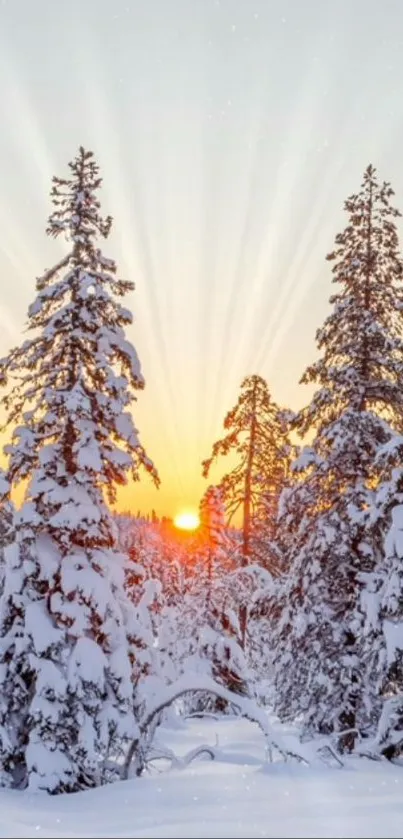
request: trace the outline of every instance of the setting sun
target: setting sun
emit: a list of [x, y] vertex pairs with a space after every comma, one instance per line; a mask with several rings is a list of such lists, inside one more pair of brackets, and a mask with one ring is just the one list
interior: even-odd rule
[[176, 515], [174, 521], [175, 527], [182, 530], [186, 530], [190, 531], [195, 530], [200, 526], [200, 520], [198, 514], [194, 512], [188, 511], [187, 512], [183, 512]]

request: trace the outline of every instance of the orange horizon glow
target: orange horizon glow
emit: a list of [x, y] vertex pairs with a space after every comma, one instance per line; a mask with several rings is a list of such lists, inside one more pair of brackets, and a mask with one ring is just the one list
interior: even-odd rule
[[177, 514], [174, 519], [174, 524], [176, 528], [182, 530], [193, 531], [198, 529], [200, 525], [200, 521], [199, 516], [196, 512], [188, 510]]

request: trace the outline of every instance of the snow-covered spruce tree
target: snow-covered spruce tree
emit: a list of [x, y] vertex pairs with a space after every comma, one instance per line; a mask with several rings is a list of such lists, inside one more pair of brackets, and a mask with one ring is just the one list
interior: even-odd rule
[[218, 564], [222, 575], [222, 565], [229, 571], [230, 559], [228, 554], [230, 547], [229, 541], [226, 536], [225, 508], [222, 496], [222, 490], [215, 486], [209, 486], [201, 500], [199, 513], [200, 523], [200, 548], [198, 553], [202, 555], [204, 565], [206, 572], [206, 603], [208, 604]]
[[332, 310], [316, 337], [322, 357], [305, 372], [301, 382], [319, 385], [310, 405], [297, 415], [294, 426], [301, 436], [314, 436], [294, 465], [295, 485], [284, 491], [281, 503], [280, 538], [290, 571], [283, 592], [283, 612], [276, 631], [276, 677], [277, 709], [283, 717], [303, 714], [306, 730], [336, 734], [341, 749], [351, 749], [368, 718], [363, 660], [365, 618], [360, 604], [365, 582], [377, 566], [382, 549], [379, 528], [371, 525], [375, 491], [382, 471], [376, 455], [393, 436], [393, 425], [399, 423], [403, 401], [401, 382], [403, 369], [401, 261], [395, 219], [400, 213], [389, 204], [393, 193], [389, 183], [378, 184], [374, 167], [368, 166], [359, 193], [351, 196], [344, 205], [349, 217], [346, 229], [336, 237], [336, 248], [327, 258], [333, 262], [333, 280], [339, 289], [331, 298]]
[[381, 451], [379, 457], [383, 480], [379, 483], [372, 517], [373, 525], [382, 533], [386, 532], [383, 555], [374, 572], [368, 576], [362, 599], [367, 627], [364, 651], [364, 661], [367, 699], [370, 719], [375, 734], [371, 748], [389, 759], [403, 754], [403, 538], [403, 470], [401, 466], [403, 453], [403, 437], [397, 434]]
[[14, 531], [14, 509], [9, 497], [9, 484], [6, 478], [4, 471], [0, 469], [0, 595], [3, 589], [5, 565], [5, 549], [13, 541]]
[[[241, 564], [245, 567], [255, 562], [260, 562], [270, 569], [275, 555], [270, 544], [274, 536], [274, 525], [277, 502], [286, 477], [290, 450], [284, 415], [272, 399], [266, 381], [258, 375], [250, 375], [242, 382], [240, 395], [236, 405], [227, 415], [224, 421], [224, 427], [228, 433], [214, 444], [211, 457], [203, 461], [203, 474], [206, 478], [213, 463], [219, 456], [235, 452], [238, 460], [237, 465], [223, 477], [219, 484], [230, 521], [237, 512], [242, 509], [242, 535]], [[247, 604], [243, 604], [240, 613], [241, 642], [244, 647], [247, 627]]]
[[[236, 694], [247, 695], [249, 691], [248, 684], [249, 676], [244, 655], [239, 643], [239, 625], [235, 609], [236, 601], [231, 592], [231, 573], [234, 569], [230, 552], [232, 545], [227, 537], [225, 519], [225, 510], [220, 487], [209, 486], [200, 502], [200, 536], [198, 552], [198, 591], [196, 595], [198, 602], [198, 613], [195, 628], [196, 632], [197, 652], [204, 664], [204, 670], [219, 683]], [[228, 709], [228, 702], [216, 697], [210, 703], [205, 694], [199, 698], [195, 697], [194, 708], [224, 711]]]
[[105, 500], [114, 501], [116, 484], [124, 484], [129, 473], [137, 481], [142, 466], [158, 481], [154, 468], [140, 445], [130, 410], [137, 390], [144, 386], [136, 352], [124, 335], [133, 315], [117, 301], [134, 288], [132, 283], [117, 278], [115, 262], [104, 257], [96, 242], [110, 233], [111, 218], [102, 219], [97, 195], [102, 182], [92, 153], [80, 148], [66, 179], [54, 178], [52, 193], [53, 210], [46, 231], [51, 237], [65, 235], [69, 245], [65, 257], [37, 281], [37, 297], [29, 309], [28, 329], [33, 335], [0, 362], [0, 372], [8, 393], [3, 399], [14, 434], [6, 450], [10, 485], [29, 478], [24, 502], [16, 520], [16, 540], [9, 549], [4, 592], [0, 606], [0, 772], [2, 784], [56, 792], [76, 790], [102, 782], [102, 762], [121, 739], [134, 736], [136, 723], [133, 711], [133, 686], [137, 651], [144, 646], [139, 625], [123, 590], [124, 562], [115, 545], [114, 524]]

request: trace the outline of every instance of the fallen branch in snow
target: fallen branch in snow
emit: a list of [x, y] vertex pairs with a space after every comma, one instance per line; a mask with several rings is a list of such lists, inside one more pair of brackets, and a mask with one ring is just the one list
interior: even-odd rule
[[212, 760], [216, 759], [216, 752], [213, 746], [203, 745], [195, 748], [182, 758], [178, 758], [171, 750], [168, 750], [164, 753], [161, 749], [161, 753], [148, 756], [147, 763], [150, 763], [156, 760], [165, 759], [171, 761], [171, 768], [184, 768], [190, 764], [194, 760], [198, 757], [205, 754], [209, 756]]
[[216, 721], [218, 720], [218, 716], [210, 712], [206, 711], [199, 711], [197, 712], [193, 712], [185, 715], [183, 719], [192, 719], [197, 718], [195, 719], [204, 718], [208, 718], [212, 719]]
[[175, 764], [176, 768], [183, 768], [187, 766], [194, 760], [198, 757], [202, 755], [208, 755], [213, 761], [216, 757], [216, 753], [214, 748], [208, 745], [203, 745], [193, 749], [186, 755], [182, 758], [176, 760]]
[[140, 736], [134, 739], [130, 745], [121, 772], [121, 780], [128, 780], [132, 763], [135, 762], [135, 775], [140, 776], [146, 764], [154, 735], [161, 719], [162, 712], [178, 699], [189, 692], [202, 691], [209, 693], [221, 698], [237, 707], [244, 718], [257, 724], [263, 733], [266, 741], [266, 752], [272, 760], [272, 751], [277, 751], [286, 762], [289, 758], [308, 764], [305, 758], [282, 745], [279, 738], [275, 738], [265, 712], [260, 709], [253, 700], [236, 694], [220, 685], [208, 676], [195, 676], [192, 677], [183, 676], [167, 687], [162, 697], [149, 707], [139, 724]]
[[354, 752], [354, 756], [365, 758], [376, 762], [380, 762], [383, 759], [381, 755], [370, 751], [371, 750], [360, 750]]

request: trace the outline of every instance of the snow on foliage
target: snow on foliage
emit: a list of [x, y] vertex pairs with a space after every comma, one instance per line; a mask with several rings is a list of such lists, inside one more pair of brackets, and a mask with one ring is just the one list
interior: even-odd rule
[[[239, 461], [217, 486], [209, 486], [200, 505], [200, 528], [194, 535], [175, 534], [168, 521], [113, 517], [107, 504], [115, 501], [116, 487], [146, 470], [157, 484], [157, 473], [141, 444], [132, 413], [137, 391], [145, 387], [138, 356], [124, 333], [133, 316], [119, 301], [135, 286], [117, 277], [115, 262], [104, 256], [97, 244], [110, 233], [111, 218], [102, 219], [97, 196], [101, 181], [92, 153], [80, 148], [67, 179], [54, 178], [48, 235], [66, 239], [69, 252], [37, 281], [37, 295], [28, 311], [29, 338], [0, 362], [0, 380], [8, 390], [2, 401], [13, 436], [6, 448], [8, 468], [0, 477], [0, 783], [10, 788], [68, 792], [99, 785], [118, 775], [141, 774], [147, 764], [157, 727], [174, 706], [186, 713], [237, 711], [261, 725], [269, 746], [288, 756], [253, 697], [273, 700], [280, 718], [301, 722], [303, 734], [331, 736], [340, 751], [351, 751], [365, 739], [370, 752], [393, 758], [403, 751], [403, 443], [401, 434], [403, 361], [401, 261], [390, 184], [379, 184], [372, 166], [367, 168], [361, 190], [346, 201], [348, 223], [329, 258], [338, 290], [331, 298], [332, 309], [316, 338], [321, 357], [305, 371], [301, 382], [318, 386], [308, 406], [295, 415], [278, 409], [260, 375], [246, 377], [237, 403], [224, 420], [226, 432], [202, 466], [205, 477], [218, 456], [235, 453]], [[24, 502], [17, 513], [10, 502], [10, 492], [26, 479]], [[310, 442], [296, 450], [288, 442], [291, 430]], [[228, 526], [237, 511], [242, 511], [242, 530]]]
[[9, 545], [13, 538], [14, 522], [14, 507], [9, 498], [10, 484], [4, 471], [0, 469], [0, 594], [3, 588], [5, 565], [5, 548]]
[[37, 280], [37, 296], [29, 310], [28, 328], [35, 335], [1, 361], [2, 379], [8, 382], [8, 392], [3, 401], [15, 433], [6, 450], [9, 459], [7, 477], [12, 485], [29, 478], [25, 499], [16, 519], [16, 540], [8, 549], [4, 592], [0, 605], [0, 665], [3, 690], [0, 699], [0, 769], [3, 784], [52, 792], [71, 791], [101, 783], [108, 753], [137, 732], [134, 705], [137, 650], [147, 646], [135, 608], [124, 591], [124, 562], [115, 545], [115, 527], [104, 497], [114, 500], [116, 484], [125, 482], [129, 471], [136, 480], [143, 466], [157, 482], [157, 474], [141, 446], [130, 411], [137, 390], [144, 386], [137, 355], [125, 337], [124, 328], [133, 319], [117, 300], [133, 289], [133, 283], [116, 278], [116, 263], [103, 257], [95, 242], [108, 236], [112, 220], [101, 218], [97, 195], [101, 182], [92, 153], [80, 148], [67, 179], [54, 178], [52, 196], [54, 208], [46, 231], [53, 238], [63, 233], [71, 248], [61, 262]]
[[372, 634], [367, 655], [369, 676], [376, 685], [380, 715], [375, 738], [375, 749], [389, 757], [400, 754], [403, 749], [403, 570], [402, 566], [403, 552], [403, 471], [400, 465], [402, 453], [402, 437], [395, 436], [395, 445], [382, 450], [380, 460], [384, 468], [384, 481], [380, 484], [373, 518], [380, 530], [385, 521], [389, 523], [389, 528], [386, 532], [382, 558], [378, 565], [376, 577], [376, 587], [377, 595], [374, 622], [376, 629]]
[[[309, 433], [314, 439], [294, 464], [293, 477], [283, 495], [280, 507], [279, 545], [289, 569], [281, 591], [280, 619], [275, 628], [275, 673], [277, 709], [283, 718], [302, 716], [307, 732], [337, 733], [340, 749], [352, 749], [358, 734], [372, 725], [378, 713], [379, 685], [374, 683], [374, 650], [379, 648], [379, 621], [376, 615], [379, 565], [385, 516], [373, 516], [385, 472], [379, 454], [390, 446], [401, 417], [402, 406], [403, 342], [401, 336], [402, 264], [394, 219], [401, 214], [389, 204], [394, 192], [387, 183], [379, 185], [373, 166], [367, 168], [360, 193], [350, 197], [344, 205], [349, 217], [347, 228], [336, 237], [336, 248], [327, 258], [334, 262], [333, 277], [339, 291], [331, 297], [332, 310], [316, 337], [321, 356], [305, 373], [301, 381], [318, 385], [310, 404], [297, 415], [292, 425], [302, 438]], [[394, 530], [393, 545], [400, 553], [400, 537]], [[371, 608], [371, 617], [366, 616], [363, 607]]]

